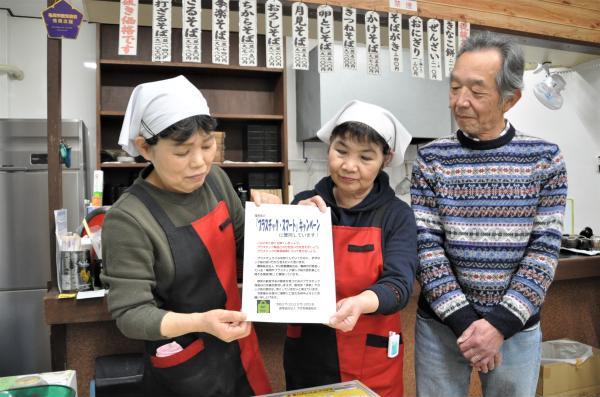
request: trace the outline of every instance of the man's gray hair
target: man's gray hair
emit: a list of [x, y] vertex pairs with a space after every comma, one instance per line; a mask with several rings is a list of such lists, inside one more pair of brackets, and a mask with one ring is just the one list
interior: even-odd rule
[[501, 67], [496, 76], [497, 87], [502, 101], [514, 96], [516, 91], [523, 88], [524, 60], [524, 56], [522, 50], [518, 44], [512, 40], [499, 35], [495, 35], [488, 31], [482, 31], [471, 36], [463, 43], [458, 54], [457, 59], [464, 53], [482, 50], [493, 49], [497, 50], [501, 56]]

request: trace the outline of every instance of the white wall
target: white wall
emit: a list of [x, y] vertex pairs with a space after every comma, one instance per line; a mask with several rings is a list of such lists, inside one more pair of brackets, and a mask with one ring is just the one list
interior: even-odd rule
[[[512, 110], [507, 113], [508, 119], [519, 129], [524, 132], [558, 144], [562, 151], [566, 162], [569, 186], [568, 198], [574, 198], [574, 230], [576, 234], [586, 226], [590, 226], [596, 234], [600, 234], [600, 173], [598, 169], [598, 156], [600, 156], [600, 68], [589, 69], [585, 79], [576, 71], [561, 72], [561, 76], [568, 82], [563, 94], [564, 104], [560, 110], [550, 110], [537, 101], [533, 92], [534, 85], [544, 79], [543, 73], [537, 74], [525, 72], [525, 88], [522, 98]], [[589, 81], [595, 82], [595, 88]]]
[[[0, 10], [0, 64], [8, 64], [8, 12], [5, 10]], [[8, 117], [8, 97], [7, 93], [8, 89], [8, 78], [7, 74], [3, 73], [0, 76], [0, 117]]]
[[[47, 114], [47, 34], [43, 21], [39, 18], [9, 17], [6, 11], [0, 9], [0, 63], [7, 63], [18, 67], [23, 70], [25, 77], [22, 81], [8, 79], [5, 74], [0, 75], [0, 117], [17, 118], [46, 118]], [[96, 69], [84, 67], [84, 62], [90, 62], [95, 65], [96, 59], [96, 25], [83, 21], [77, 39], [73, 40], [62, 39], [62, 117], [66, 119], [82, 119], [87, 126], [89, 135], [95, 143], [96, 127]]]

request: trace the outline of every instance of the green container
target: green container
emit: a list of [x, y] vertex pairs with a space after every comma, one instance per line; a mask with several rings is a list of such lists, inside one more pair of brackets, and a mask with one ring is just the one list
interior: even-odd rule
[[43, 385], [41, 386], [36, 386], [26, 387], [2, 391], [0, 391], [0, 397], [75, 397], [76, 393], [72, 388], [66, 386], [58, 385]]

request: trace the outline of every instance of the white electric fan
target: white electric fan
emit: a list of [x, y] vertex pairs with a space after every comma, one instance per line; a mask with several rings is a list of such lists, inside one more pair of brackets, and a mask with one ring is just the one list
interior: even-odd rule
[[544, 105], [550, 109], [555, 110], [559, 109], [563, 104], [563, 98], [560, 93], [566, 87], [566, 82], [563, 77], [556, 73], [550, 73], [549, 68], [550, 62], [544, 62], [538, 66], [534, 73], [537, 73], [544, 70], [546, 74], [546, 78], [541, 82], [536, 84], [534, 88], [534, 93], [537, 99]]

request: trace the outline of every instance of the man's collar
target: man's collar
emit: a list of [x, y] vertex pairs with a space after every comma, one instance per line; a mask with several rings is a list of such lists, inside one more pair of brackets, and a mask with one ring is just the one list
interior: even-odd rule
[[[495, 139], [501, 137], [507, 133], [510, 127], [510, 125], [509, 121], [505, 119], [505, 127]], [[468, 138], [472, 140], [477, 142], [481, 141], [479, 138], [471, 136], [471, 135], [463, 131], [461, 132]]]
[[462, 146], [474, 150], [486, 150], [498, 148], [510, 142], [515, 135], [515, 129], [507, 120], [505, 129], [502, 132], [497, 138], [490, 140], [483, 141], [479, 140], [475, 140], [460, 130], [457, 131], [457, 137]]

